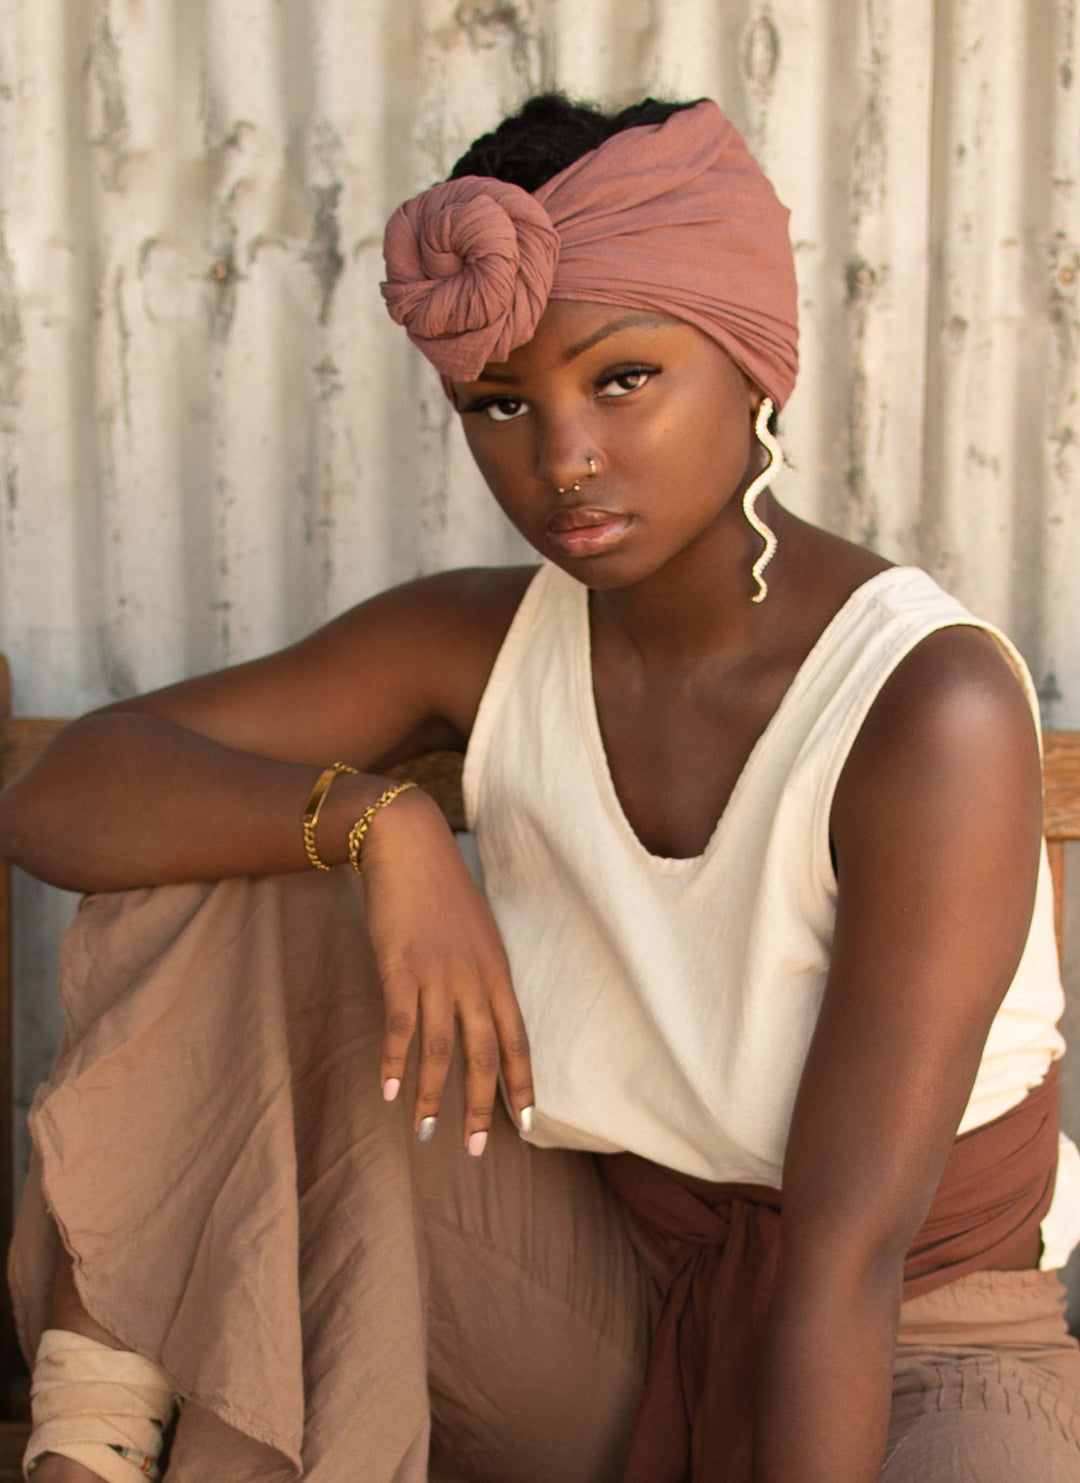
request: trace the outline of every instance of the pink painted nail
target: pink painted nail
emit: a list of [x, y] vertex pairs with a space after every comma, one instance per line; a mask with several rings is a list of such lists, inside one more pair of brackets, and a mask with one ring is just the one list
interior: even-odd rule
[[383, 1084], [382, 1088], [384, 1099], [388, 1102], [394, 1101], [398, 1094], [401, 1083], [399, 1078], [388, 1078]]
[[487, 1131], [476, 1131], [468, 1139], [467, 1146], [469, 1154], [475, 1157], [479, 1157], [484, 1151], [488, 1139], [488, 1135]]

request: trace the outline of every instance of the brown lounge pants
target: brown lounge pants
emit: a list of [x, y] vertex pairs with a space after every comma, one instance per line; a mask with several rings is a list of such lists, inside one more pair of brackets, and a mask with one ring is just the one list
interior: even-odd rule
[[[395, 1104], [383, 1103], [378, 1084], [382, 1003], [355, 877], [340, 871], [89, 897], [64, 945], [61, 984], [69, 1036], [30, 1116], [36, 1152], [12, 1247], [11, 1274], [22, 1344], [32, 1356], [41, 1331], [58, 1228], [71, 1255], [85, 1308], [123, 1344], [160, 1362], [185, 1396], [167, 1474], [168, 1483], [258, 1483], [299, 1478], [341, 1483], [617, 1483], [643, 1375], [656, 1290], [619, 1205], [588, 1154], [534, 1150], [522, 1143], [500, 1104], [486, 1154], [476, 1161], [463, 1152], [461, 1076], [454, 1061], [434, 1143], [421, 1146], [412, 1134], [412, 1077]], [[885, 1483], [1080, 1483], [1080, 1354], [1064, 1329], [1062, 1288], [1055, 1273], [981, 1273], [903, 1306]]]

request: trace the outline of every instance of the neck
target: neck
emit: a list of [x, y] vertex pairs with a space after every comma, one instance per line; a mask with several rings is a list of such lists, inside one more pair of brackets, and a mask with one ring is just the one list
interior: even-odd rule
[[727, 506], [717, 522], [696, 541], [658, 571], [630, 587], [593, 591], [591, 611], [622, 634], [644, 662], [691, 666], [698, 660], [724, 652], [732, 657], [757, 647], [771, 629], [801, 524], [766, 491], [758, 501], [758, 514], [778, 535], [778, 550], [764, 574], [771, 591], [762, 604], [752, 600], [758, 589], [750, 571], [763, 550], [763, 541], [746, 522], [737, 499]]

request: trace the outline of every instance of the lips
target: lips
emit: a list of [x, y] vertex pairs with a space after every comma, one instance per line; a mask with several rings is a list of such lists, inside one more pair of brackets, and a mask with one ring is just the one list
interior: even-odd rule
[[550, 517], [547, 526], [548, 530], [553, 533], [561, 533], [603, 525], [615, 521], [620, 521], [626, 518], [621, 512], [592, 507], [580, 507], [558, 511]]
[[633, 518], [625, 513], [594, 507], [581, 507], [558, 510], [547, 521], [547, 540], [565, 555], [571, 557], [585, 557], [599, 555], [620, 545], [633, 524]]

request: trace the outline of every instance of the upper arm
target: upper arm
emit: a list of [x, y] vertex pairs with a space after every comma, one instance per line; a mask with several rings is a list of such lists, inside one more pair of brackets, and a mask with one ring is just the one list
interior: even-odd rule
[[153, 714], [241, 751], [282, 760], [320, 765], [338, 756], [365, 771], [377, 771], [397, 761], [434, 748], [464, 749], [489, 672], [533, 570], [526, 568], [460, 570], [423, 578], [373, 596], [291, 647], [256, 660], [190, 680], [107, 708]]
[[1029, 929], [1037, 878], [1041, 832], [1041, 773], [1036, 733], [1026, 698], [992, 638], [972, 628], [949, 628], [924, 639], [889, 678], [857, 738], [838, 783], [831, 819], [838, 879], [835, 935], [823, 1003], [796, 1100], [784, 1170], [785, 1241], [825, 1235], [860, 1259], [884, 1253], [900, 1259], [926, 1212], [967, 1102], [990, 1024], [1015, 973]]

